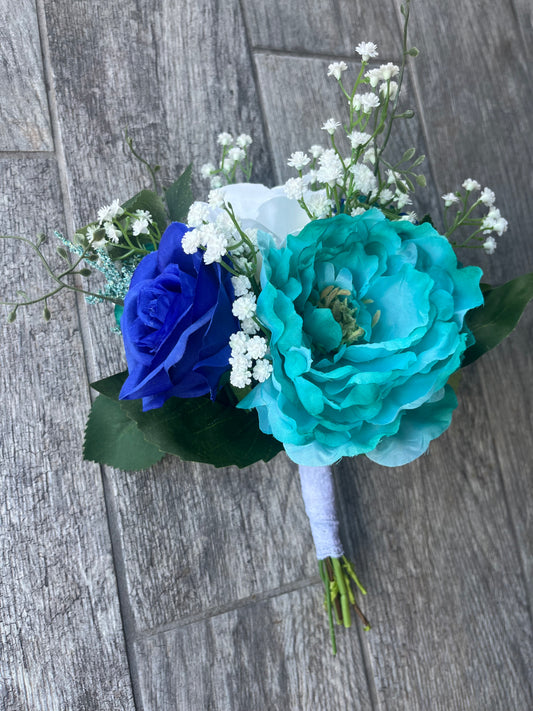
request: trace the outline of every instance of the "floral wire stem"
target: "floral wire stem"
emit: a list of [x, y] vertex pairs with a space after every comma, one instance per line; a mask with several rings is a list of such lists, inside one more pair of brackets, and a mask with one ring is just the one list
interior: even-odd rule
[[133, 138], [128, 134], [128, 130], [126, 128], [125, 133], [125, 140], [128, 147], [133, 156], [148, 169], [152, 180], [155, 192], [160, 195], [159, 188], [156, 174], [159, 170], [161, 166], [157, 165], [153, 166], [140, 155], [133, 147]]
[[390, 138], [393, 123], [395, 119], [400, 117], [396, 115], [396, 111], [399, 101], [407, 59], [412, 50], [407, 50], [407, 34], [410, 9], [410, 0], [406, 0], [405, 5], [401, 5], [401, 11], [404, 17], [402, 52], [402, 60], [398, 80], [398, 85], [392, 108], [388, 125], [386, 132], [380, 151], [376, 158], [376, 164], [378, 164]]
[[0, 239], [14, 239], [29, 245], [38, 255], [46, 271], [49, 275], [59, 286], [49, 292], [34, 299], [27, 299], [23, 301], [0, 301], [0, 305], [10, 306], [14, 307], [7, 320], [12, 321], [16, 318], [16, 312], [19, 307], [32, 305], [43, 301], [45, 304], [45, 318], [49, 321], [49, 314], [47, 303], [49, 298], [64, 289], [68, 289], [82, 294], [88, 297], [102, 299], [117, 304], [122, 304], [122, 301], [112, 297], [99, 294], [65, 283], [62, 279], [69, 275], [81, 274], [75, 270], [81, 260], [86, 258], [87, 250], [84, 250], [77, 261], [67, 270], [57, 275], [50, 266], [47, 260], [40, 250], [39, 246], [42, 240], [37, 244], [26, 238], [18, 236], [8, 235], [0, 235]]
[[366, 595], [366, 591], [361, 584], [355, 573], [353, 566], [344, 555], [339, 558], [328, 558], [318, 561], [319, 572], [324, 586], [325, 596], [325, 605], [328, 616], [332, 652], [335, 656], [337, 652], [335, 631], [333, 621], [333, 612], [335, 612], [336, 622], [346, 628], [351, 627], [350, 603], [354, 608], [355, 612], [360, 618], [366, 631], [371, 630], [371, 625], [358, 605], [352, 587], [352, 583], [358, 588], [362, 595]]

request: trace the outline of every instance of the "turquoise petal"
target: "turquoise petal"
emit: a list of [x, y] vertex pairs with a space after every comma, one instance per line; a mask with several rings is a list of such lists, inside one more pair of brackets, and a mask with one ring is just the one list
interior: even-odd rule
[[342, 329], [333, 316], [332, 311], [328, 308], [316, 308], [308, 304], [304, 314], [303, 325], [304, 330], [311, 339], [313, 345], [317, 348], [327, 352], [333, 351], [339, 347], [342, 339]]
[[429, 402], [415, 410], [406, 411], [401, 420], [400, 428], [395, 435], [384, 438], [373, 451], [365, 453], [367, 457], [378, 464], [390, 467], [401, 466], [414, 460], [424, 453], [428, 449], [430, 442], [440, 436], [449, 426], [451, 422], [453, 411], [457, 406], [457, 401], [454, 391], [447, 385], [440, 398]]

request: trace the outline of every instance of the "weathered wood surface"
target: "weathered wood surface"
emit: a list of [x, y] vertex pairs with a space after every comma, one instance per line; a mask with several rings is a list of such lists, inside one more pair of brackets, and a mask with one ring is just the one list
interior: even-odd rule
[[[5, 558], [0, 623], [9, 666], [0, 693], [0, 706], [10, 710], [136, 708], [140, 711], [224, 709], [324, 709], [525, 711], [533, 706], [531, 463], [533, 454], [531, 400], [531, 309], [510, 341], [465, 372], [461, 404], [449, 432], [419, 461], [396, 471], [379, 468], [368, 461], [344, 462], [336, 469], [346, 543], [370, 592], [365, 607], [375, 626], [368, 636], [355, 629], [339, 636], [340, 658], [330, 657], [317, 577], [294, 468], [282, 454], [269, 464], [221, 471], [168, 459], [148, 472], [127, 474], [107, 469], [102, 478], [78, 456], [88, 399], [86, 380], [115, 372], [122, 365], [121, 340], [109, 333], [101, 311], [63, 298], [60, 317], [46, 327], [30, 317], [5, 330], [2, 386], [7, 415], [3, 417], [6, 481], [2, 493], [11, 526], [1, 535], [7, 551], [17, 551], [16, 563]], [[127, 126], [141, 152], [165, 166], [167, 178], [193, 160], [197, 166], [216, 155], [215, 137], [219, 130], [247, 131], [256, 139], [255, 179], [269, 182], [285, 178], [287, 152], [324, 139], [317, 127], [339, 107], [333, 80], [325, 76], [330, 55], [350, 56], [357, 41], [375, 39], [385, 60], [398, 56], [399, 15], [396, 3], [276, 2], [76, 2], [45, 0], [40, 19], [52, 82], [50, 100], [59, 127], [56, 155], [63, 191], [52, 163], [4, 159], [13, 187], [4, 189], [1, 230], [38, 231], [46, 224], [71, 231], [116, 196], [123, 199], [147, 182], [139, 166], [123, 147], [123, 130]], [[532, 33], [530, 5], [520, 1], [500, 7], [483, 0], [468, 4], [413, 1], [412, 40], [423, 51], [408, 74], [409, 98], [420, 112], [403, 135], [428, 155], [429, 189], [419, 210], [439, 213], [438, 196], [471, 175], [490, 184], [512, 226], [495, 257], [481, 259], [491, 281], [501, 281], [533, 267], [529, 204], [533, 100], [527, 90]], [[20, 89], [41, 96], [44, 84], [33, 44], [20, 58]], [[5, 99], [0, 114], [9, 141], [4, 150], [27, 151]], [[61, 582], [43, 596], [41, 557]], [[129, 681], [118, 611], [119, 600], [129, 661]], [[83, 585], [65, 586], [82, 570]], [[0, 78], [0, 92], [9, 93], [9, 80]], [[17, 205], [23, 205], [24, 222], [16, 220]], [[30, 583], [10, 586], [20, 576]]]
[[0, 151], [52, 151], [53, 146], [46, 91], [43, 71], [38, 19], [34, 0], [2, 0], [0, 26], [0, 82], [2, 97], [0, 136]]
[[[45, 323], [38, 308], [37, 314], [20, 312], [16, 323], [8, 325], [3, 317], [0, 327], [1, 368], [0, 373], [1, 402], [0, 433], [0, 708], [6, 711], [83, 709], [89, 711], [107, 708], [119, 710], [132, 709], [132, 695], [99, 467], [79, 460], [79, 448], [84, 428], [85, 412], [89, 405], [83, 352], [74, 300], [66, 297], [51, 323]], [[57, 166], [51, 158], [23, 159], [0, 159], [1, 234], [18, 234], [35, 239], [35, 231], [50, 231], [63, 221]], [[12, 298], [16, 288], [30, 287], [41, 294], [51, 286], [27, 248], [19, 250], [2, 239], [0, 265], [2, 282]], [[55, 244], [46, 251], [54, 263]]]

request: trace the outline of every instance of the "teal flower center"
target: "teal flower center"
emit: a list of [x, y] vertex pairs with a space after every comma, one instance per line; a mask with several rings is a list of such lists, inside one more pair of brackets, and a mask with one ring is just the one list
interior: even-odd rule
[[340, 325], [342, 332], [342, 337], [341, 344], [350, 345], [355, 343], [363, 336], [365, 332], [363, 328], [357, 324], [357, 315], [358, 307], [354, 304], [349, 290], [331, 285], [324, 288], [320, 294], [317, 308], [326, 308], [330, 310], [335, 321]]

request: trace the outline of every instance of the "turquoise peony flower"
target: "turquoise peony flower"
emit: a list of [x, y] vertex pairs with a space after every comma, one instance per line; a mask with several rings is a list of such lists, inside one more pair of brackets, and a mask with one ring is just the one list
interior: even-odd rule
[[271, 332], [272, 377], [254, 388], [238, 406], [257, 409], [261, 430], [280, 440], [293, 461], [306, 466], [330, 465], [343, 456], [364, 454], [381, 465], [396, 466], [410, 462], [425, 452], [431, 441], [448, 429], [457, 400], [447, 380], [460, 366], [463, 352], [474, 340], [463, 319], [467, 311], [484, 303], [479, 284], [482, 271], [476, 267], [460, 267], [450, 243], [429, 224], [414, 225], [406, 221], [388, 221], [377, 208], [358, 216], [341, 215], [307, 224], [298, 235], [288, 235], [286, 246], [278, 248], [270, 235], [259, 235], [263, 261], [261, 276], [262, 289], [257, 302], [257, 315]]

